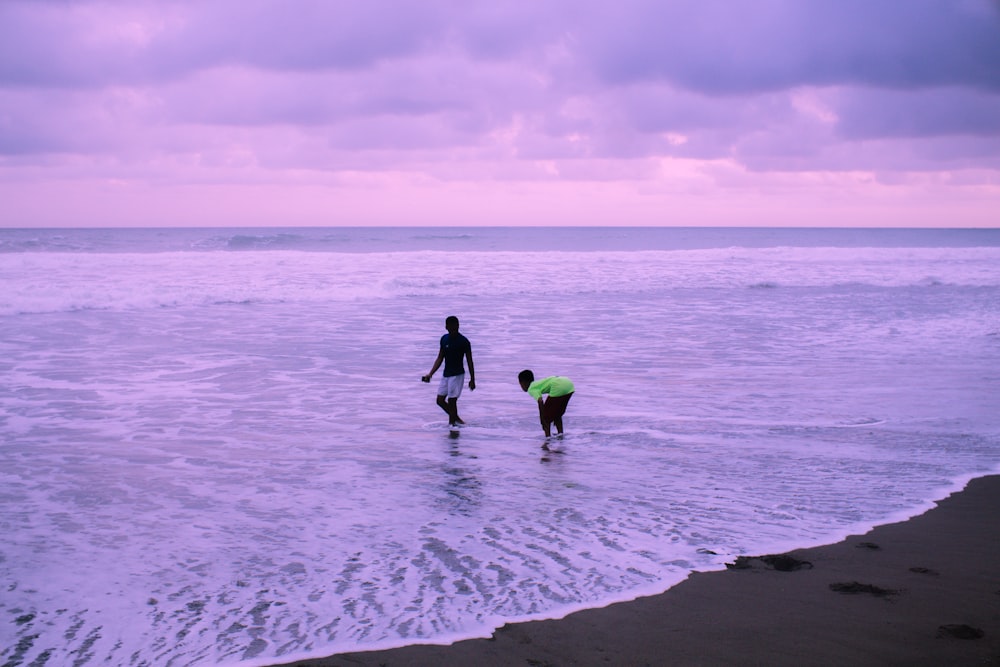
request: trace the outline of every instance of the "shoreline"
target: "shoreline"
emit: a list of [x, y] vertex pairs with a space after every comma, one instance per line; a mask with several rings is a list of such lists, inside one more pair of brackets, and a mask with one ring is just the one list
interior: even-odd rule
[[347, 653], [282, 664], [297, 667], [411, 667], [429, 665], [769, 665], [1000, 665], [1000, 474], [977, 477], [924, 513], [901, 522], [881, 525], [862, 535], [851, 535], [839, 543], [790, 551], [780, 556], [742, 557], [725, 571], [697, 572], [661, 594], [573, 613], [561, 619], [506, 624], [486, 639], [463, 640], [449, 645], [416, 644], [393, 649]]

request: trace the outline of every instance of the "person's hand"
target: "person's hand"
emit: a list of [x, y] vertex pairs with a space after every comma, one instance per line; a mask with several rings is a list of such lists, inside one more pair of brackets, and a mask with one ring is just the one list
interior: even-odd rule
[[429, 375], [425, 375], [421, 377], [421, 381], [425, 383], [429, 383], [431, 378], [430, 377]]
[[476, 383], [474, 379], [471, 379], [469, 383], [469, 389], [473, 391], [474, 391], [476, 387]]

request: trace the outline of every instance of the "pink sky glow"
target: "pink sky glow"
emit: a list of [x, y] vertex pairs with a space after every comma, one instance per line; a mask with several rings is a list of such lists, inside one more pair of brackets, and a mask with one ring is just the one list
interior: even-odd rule
[[3, 0], [0, 11], [0, 226], [433, 225], [707, 225], [996, 227], [1000, 222], [1000, 0], [518, 0], [484, 3], [449, 0], [317, 0], [117, 1]]

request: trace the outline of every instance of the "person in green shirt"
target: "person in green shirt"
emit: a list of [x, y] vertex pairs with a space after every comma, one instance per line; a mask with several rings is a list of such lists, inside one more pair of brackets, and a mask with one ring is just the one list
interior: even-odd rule
[[[552, 376], [536, 381], [532, 370], [527, 369], [518, 374], [518, 380], [522, 389], [538, 402], [540, 420], [546, 438], [551, 436], [551, 426], [554, 424], [559, 435], [563, 434], [563, 423], [562, 418], [575, 389], [574, 384], [568, 378], [561, 376]], [[547, 394], [547, 399], [543, 398]]]

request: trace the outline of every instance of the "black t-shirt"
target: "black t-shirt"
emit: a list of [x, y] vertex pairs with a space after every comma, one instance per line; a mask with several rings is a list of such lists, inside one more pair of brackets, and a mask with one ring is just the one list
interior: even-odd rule
[[447, 333], [442, 336], [440, 341], [441, 349], [444, 353], [444, 358], [445, 362], [443, 375], [447, 377], [464, 374], [464, 358], [467, 352], [471, 352], [471, 345], [468, 339], [459, 333], [453, 334]]

